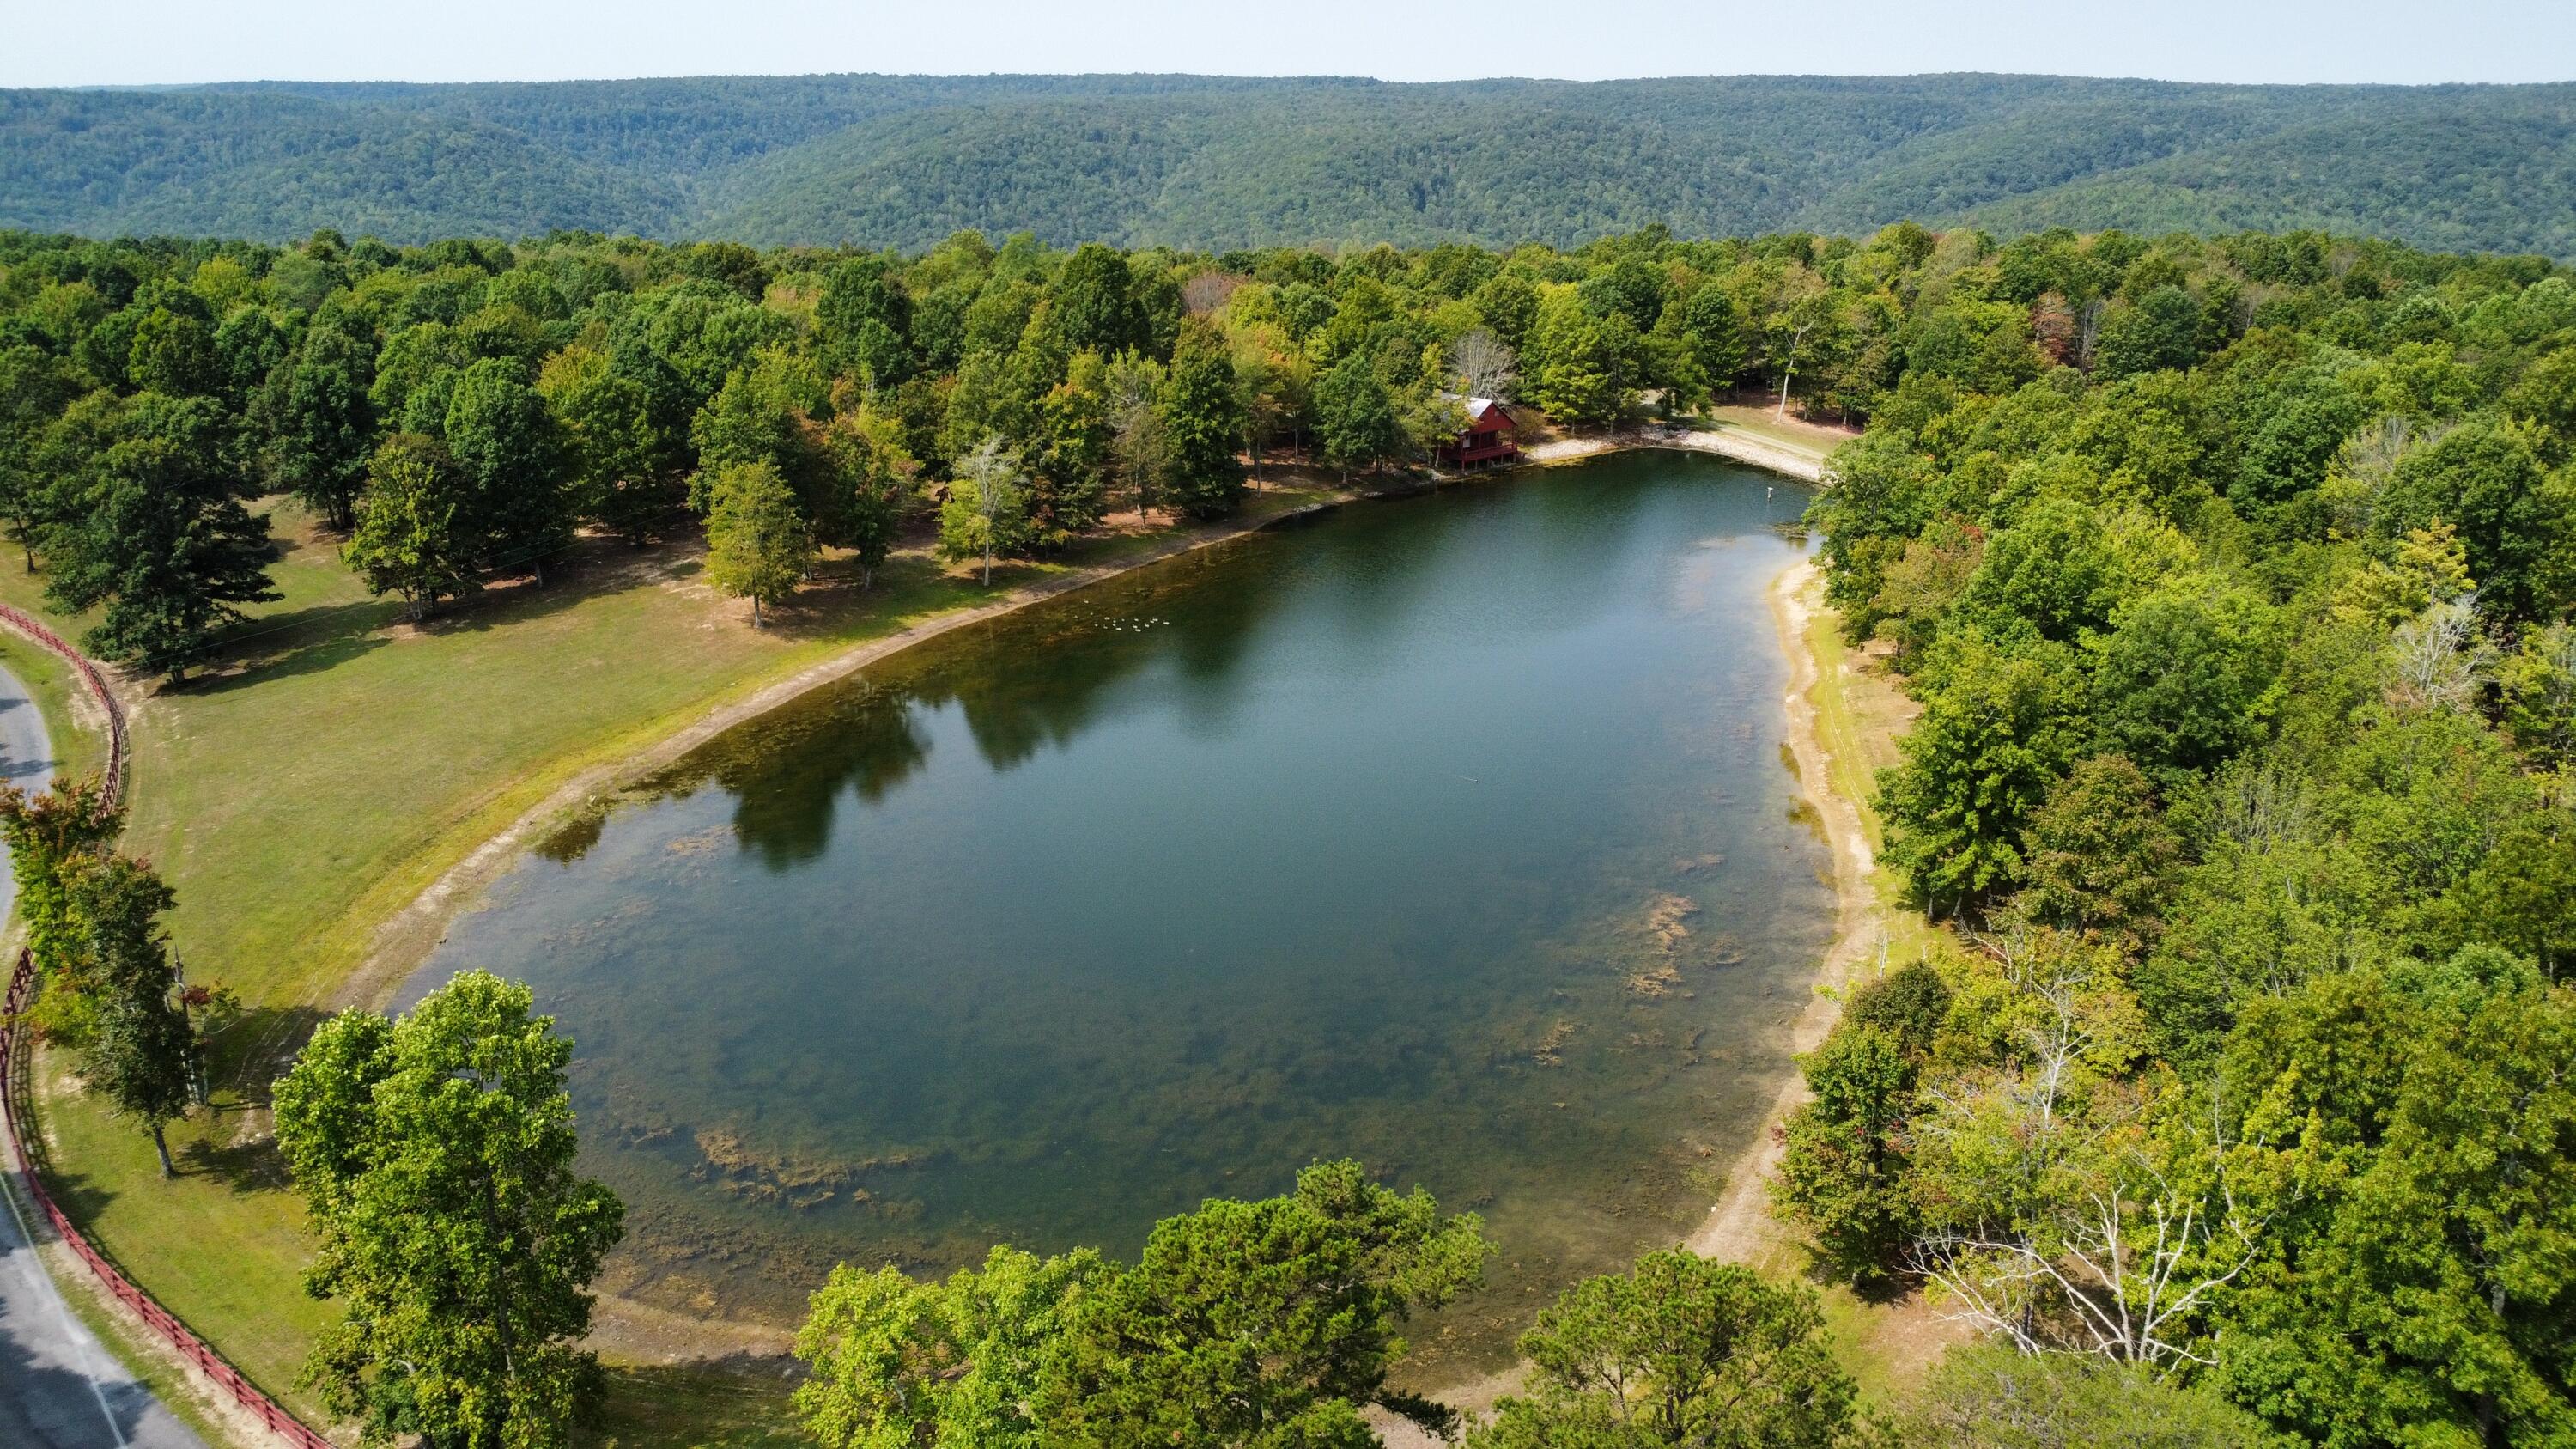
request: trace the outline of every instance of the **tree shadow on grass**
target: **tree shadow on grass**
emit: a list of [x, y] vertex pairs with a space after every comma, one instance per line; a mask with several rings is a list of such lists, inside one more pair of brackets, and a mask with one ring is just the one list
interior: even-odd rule
[[218, 1089], [233, 1091], [254, 1105], [265, 1109], [274, 1079], [283, 1072], [328, 1014], [315, 1005], [255, 1006], [214, 1035], [208, 1073]]
[[[251, 618], [213, 643], [190, 679], [175, 687], [181, 692], [219, 693], [291, 675], [320, 672], [395, 641], [391, 631], [405, 623], [404, 605], [390, 597], [319, 605]], [[540, 585], [532, 575], [495, 581], [470, 598], [448, 602], [411, 627], [429, 637], [487, 630], [536, 620], [595, 597], [658, 584], [696, 572], [698, 550], [689, 539], [637, 548], [616, 538], [583, 538]]]
[[174, 1150], [174, 1161], [183, 1177], [211, 1177], [236, 1194], [288, 1190], [293, 1184], [274, 1136], [264, 1125], [253, 1126], [253, 1115], [259, 1110], [245, 1102], [219, 1102], [204, 1114], [203, 1134]]
[[[30, 1142], [28, 1155], [39, 1173], [46, 1195], [73, 1223], [86, 1231], [117, 1199], [118, 1191], [102, 1185], [91, 1175], [61, 1170], [49, 1153], [35, 1150]], [[144, 1151], [151, 1151], [146, 1141]]]
[[247, 634], [217, 645], [195, 674], [176, 685], [162, 684], [162, 692], [214, 695], [273, 679], [327, 670], [391, 642], [378, 631], [399, 609], [373, 602], [315, 607], [278, 616], [274, 633]]
[[[834, 559], [788, 600], [764, 610], [764, 629], [782, 639], [798, 643], [839, 640], [857, 642], [866, 635], [895, 632], [910, 616], [964, 608], [999, 600], [1019, 588], [1064, 575], [1043, 561], [997, 560], [989, 588], [982, 583], [980, 568], [969, 574], [954, 574], [938, 562], [917, 554], [888, 559], [863, 585], [855, 562]], [[747, 604], [735, 600], [742, 628], [751, 628]]]

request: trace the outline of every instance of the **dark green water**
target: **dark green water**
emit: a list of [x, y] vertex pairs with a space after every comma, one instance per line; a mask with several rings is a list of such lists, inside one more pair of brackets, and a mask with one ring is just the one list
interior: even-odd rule
[[1830, 921], [1824, 860], [1781, 754], [1786, 670], [1763, 591], [1799, 548], [1771, 531], [1806, 501], [1794, 485], [1697, 455], [1646, 454], [1351, 509], [1180, 559], [930, 643], [722, 737], [522, 864], [451, 935], [413, 990], [470, 964], [525, 977], [580, 1045], [575, 1088], [592, 1170], [628, 1197], [634, 1231], [612, 1286], [699, 1311], [785, 1319], [837, 1258], [944, 1268], [999, 1240], [1133, 1252], [1153, 1220], [1214, 1196], [1274, 1193], [1308, 1160], [1348, 1155], [1484, 1215], [1503, 1246], [1493, 1294], [1448, 1326], [1451, 1353], [1488, 1350], [1562, 1282], [1689, 1231], [1766, 1107]]

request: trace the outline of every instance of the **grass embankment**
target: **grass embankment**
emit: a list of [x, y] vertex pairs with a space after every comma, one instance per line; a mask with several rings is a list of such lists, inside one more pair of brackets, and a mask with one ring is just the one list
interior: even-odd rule
[[[1826, 757], [1826, 786], [1853, 807], [1873, 865], [1866, 882], [1875, 899], [1879, 943], [1853, 972], [1857, 979], [1925, 957], [1939, 930], [1901, 902], [1903, 883], [1884, 863], [1884, 828], [1875, 806], [1877, 773], [1898, 761], [1898, 743], [1914, 711], [1880, 654], [1851, 647], [1841, 636], [1839, 616], [1821, 606], [1810, 613], [1803, 634], [1817, 674], [1808, 698], [1814, 710], [1814, 730]], [[1950, 1337], [1931, 1318], [1919, 1294], [1891, 1301], [1864, 1298], [1842, 1284], [1822, 1286], [1823, 1309], [1841, 1360], [1870, 1402], [1886, 1404], [1912, 1385]], [[1788, 1273], [1803, 1268], [1803, 1253], [1783, 1234], [1779, 1248], [1764, 1266]]]
[[[378, 926], [479, 845], [584, 771], [633, 757], [714, 710], [864, 643], [1080, 570], [1118, 565], [1206, 535], [1165, 528], [1114, 531], [1057, 560], [999, 567], [988, 590], [970, 570], [942, 568], [920, 547], [897, 553], [866, 589], [837, 561], [764, 631], [698, 581], [695, 549], [586, 545], [575, 572], [543, 589], [510, 585], [414, 628], [391, 603], [369, 599], [303, 511], [281, 501], [267, 510], [284, 553], [273, 578], [283, 598], [258, 610], [202, 676], [174, 690], [132, 680], [132, 811], [125, 847], [154, 859], [180, 893], [172, 934], [194, 980], [222, 980], [252, 1009], [216, 1043], [230, 1077], [215, 1106], [170, 1132], [183, 1177], [162, 1183], [146, 1140], [64, 1085], [59, 1062], [46, 1062], [49, 1174], [68, 1211], [125, 1270], [271, 1392], [309, 1415], [313, 1404], [290, 1389], [307, 1344], [332, 1314], [299, 1289], [308, 1241], [265, 1136], [265, 1077], [370, 951]], [[652, 1370], [621, 1380], [624, 1388], [718, 1422], [738, 1389], [723, 1377]], [[0, 594], [76, 639], [83, 622], [44, 609], [40, 584], [12, 557], [0, 566]], [[1332, 491], [1313, 483], [1260, 489], [1229, 527], [1276, 518]], [[14, 642], [30, 686], [65, 701], [68, 672]], [[83, 736], [60, 728], [63, 751]]]

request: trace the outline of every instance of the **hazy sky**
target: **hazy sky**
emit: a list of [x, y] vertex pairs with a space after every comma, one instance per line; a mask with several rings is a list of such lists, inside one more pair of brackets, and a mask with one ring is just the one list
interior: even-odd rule
[[1427, 6], [1392, 0], [1245, 4], [1222, 0], [1003, 0], [890, 4], [819, 0], [447, 0], [403, 4], [348, 0], [0, 0], [0, 85], [141, 84], [250, 79], [498, 80], [839, 71], [956, 73], [1125, 71], [1367, 75], [1406, 80], [1512, 75], [1583, 79], [1687, 74], [2011, 71], [2251, 82], [2576, 81], [2576, 0], [2045, 0], [1833, 0], [1825, 5], [1724, 0], [1495, 0]]

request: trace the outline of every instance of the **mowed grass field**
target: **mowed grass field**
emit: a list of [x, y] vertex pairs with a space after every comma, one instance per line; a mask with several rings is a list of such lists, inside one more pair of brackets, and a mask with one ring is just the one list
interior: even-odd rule
[[[1138, 527], [1094, 539], [1061, 559], [999, 567], [988, 589], [972, 569], [943, 567], [920, 545], [899, 551], [864, 589], [847, 563], [829, 560], [800, 598], [755, 632], [746, 607], [702, 585], [697, 548], [686, 543], [635, 550], [608, 540], [585, 542], [573, 569], [544, 587], [506, 585], [413, 627], [340, 564], [336, 543], [289, 501], [262, 504], [282, 553], [272, 577], [279, 592], [185, 685], [128, 680], [133, 749], [127, 849], [151, 858], [179, 891], [171, 934], [192, 981], [222, 981], [251, 1009], [215, 1042], [223, 1079], [214, 1108], [172, 1128], [181, 1178], [160, 1181], [147, 1139], [71, 1089], [61, 1061], [45, 1062], [47, 1152], [67, 1210], [133, 1276], [271, 1392], [309, 1414], [314, 1405], [291, 1388], [308, 1343], [333, 1314], [299, 1287], [309, 1242], [266, 1137], [266, 1080], [367, 953], [379, 925], [469, 852], [586, 768], [631, 757], [714, 710], [851, 647], [1075, 570], [1113, 565], [1187, 542], [1190, 530]], [[76, 728], [71, 672], [28, 644], [0, 636], [0, 653], [43, 698], [61, 755], [92, 769], [104, 755], [102, 736]], [[675, 1418], [722, 1421], [738, 1395], [722, 1378], [648, 1373], [620, 1383], [631, 1398], [669, 1400]], [[14, 554], [0, 564], [0, 597], [39, 614], [75, 641], [85, 621], [46, 610], [41, 585]], [[1276, 517], [1332, 492], [1313, 482], [1259, 489], [1226, 528]], [[619, 1442], [640, 1444], [638, 1417], [627, 1413]]]

